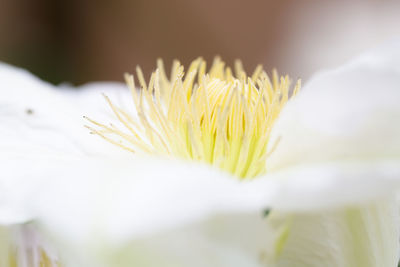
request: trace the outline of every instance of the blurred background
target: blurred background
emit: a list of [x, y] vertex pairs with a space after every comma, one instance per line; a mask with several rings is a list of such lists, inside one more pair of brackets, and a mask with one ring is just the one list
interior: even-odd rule
[[95, 80], [122, 80], [123, 72], [133, 72], [136, 65], [141, 65], [147, 75], [154, 69], [156, 58], [162, 57], [168, 66], [174, 58], [178, 58], [182, 63], [187, 64], [196, 57], [201, 56], [210, 61], [216, 55], [221, 55], [230, 65], [235, 58], [241, 58], [247, 70], [252, 71], [256, 64], [262, 63], [268, 71], [275, 67], [281, 72], [307, 80], [313, 72], [323, 68], [335, 67], [353, 56], [386, 40], [400, 35], [400, 1], [378, 0], [326, 1], [320, 0], [112, 0], [0, 0], [0, 61], [23, 67], [44, 79], [55, 84], [66, 81], [77, 84]]

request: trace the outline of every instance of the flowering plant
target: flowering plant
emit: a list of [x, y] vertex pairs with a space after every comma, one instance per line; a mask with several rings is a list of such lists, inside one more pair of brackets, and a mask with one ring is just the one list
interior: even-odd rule
[[[291, 87], [289, 78], [273, 74], [272, 81], [260, 67], [249, 77], [237, 63], [235, 76], [218, 58], [208, 72], [202, 59], [194, 61], [185, 75], [179, 63], [174, 63], [170, 80], [161, 65], [147, 84], [139, 69], [137, 74], [142, 89], [137, 90], [132, 76], [125, 76], [131, 92], [120, 83], [90, 84], [77, 89], [66, 86], [55, 88], [24, 71], [2, 64], [0, 68], [2, 91], [0, 98], [0, 140], [2, 171], [0, 182], [1, 266], [211, 266], [397, 266], [399, 249], [398, 208], [395, 197], [400, 171], [400, 107], [400, 65], [399, 42], [394, 42], [363, 55], [339, 69], [317, 73], [297, 95], [299, 83]], [[88, 135], [82, 124], [82, 114], [86, 118], [89, 131], [103, 138]], [[108, 108], [97, 96], [105, 92]]]

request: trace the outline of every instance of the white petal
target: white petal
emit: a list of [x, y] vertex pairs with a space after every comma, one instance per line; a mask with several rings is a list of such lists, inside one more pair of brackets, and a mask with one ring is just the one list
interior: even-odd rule
[[2, 174], [0, 178], [0, 224], [4, 224], [8, 225], [27, 222], [35, 217], [31, 206], [36, 203], [39, 194], [44, 194], [42, 185], [47, 179], [51, 179], [58, 176], [70, 163], [82, 159], [66, 153], [55, 152], [24, 142], [24, 146], [11, 148], [7, 153], [0, 153], [0, 162], [2, 162]]
[[[33, 190], [36, 199], [30, 202], [31, 210], [48, 225], [57, 229], [64, 229], [59, 233], [80, 240], [92, 234], [88, 229], [94, 229], [109, 238], [122, 239], [128, 236], [138, 236], [188, 223], [208, 217], [215, 213], [248, 211], [261, 212], [264, 205], [264, 193], [255, 194], [248, 186], [232, 177], [206, 166], [177, 161], [170, 161], [151, 158], [133, 157], [132, 159], [117, 161], [97, 159], [65, 159], [55, 162], [45, 170], [41, 169], [39, 160], [34, 160], [35, 164], [29, 169], [31, 176], [47, 176], [38, 182], [37, 189]], [[24, 172], [16, 171], [20, 176], [24, 176]]]
[[83, 127], [88, 122], [82, 118], [85, 114], [103, 118], [105, 109], [109, 109], [108, 115], [112, 113], [101, 95], [101, 91], [106, 91], [114, 99], [122, 95], [124, 99], [128, 99], [129, 91], [124, 85], [116, 83], [101, 83], [84, 86], [81, 90], [74, 88], [66, 87], [58, 88], [40, 80], [26, 71], [4, 64], [0, 64], [0, 79], [2, 83], [2, 92], [0, 96], [0, 119], [2, 123], [0, 130], [0, 149], [4, 151], [19, 147], [23, 148], [27, 143], [46, 149], [80, 155], [85, 154], [100, 154], [119, 153], [120, 150], [97, 137], [89, 135], [89, 130]]
[[[288, 195], [294, 196], [290, 200], [285, 198], [286, 205], [295, 207], [299, 205], [306, 206], [304, 202], [320, 204], [341, 202], [347, 200], [358, 201], [366, 197], [371, 197], [371, 188], [376, 187], [378, 192], [382, 192], [382, 188], [390, 188], [397, 184], [400, 177], [400, 108], [398, 102], [400, 98], [400, 72], [393, 61], [396, 57], [400, 66], [399, 42], [389, 50], [374, 50], [371, 56], [366, 55], [342, 68], [317, 74], [292, 101], [288, 103], [278, 119], [272, 131], [271, 144], [278, 142], [276, 148], [266, 162], [268, 171], [277, 173], [275, 177], [286, 180], [279, 185], [282, 189], [282, 200]], [[390, 65], [382, 64], [390, 61]], [[388, 58], [393, 55], [392, 61]]]
[[399, 48], [400, 44], [400, 38], [395, 38], [374, 49], [363, 54], [352, 62], [350, 64], [358, 65], [359, 64], [367, 65], [373, 68], [385, 69], [393, 71], [394, 70], [400, 73], [400, 52]]
[[[135, 246], [148, 251], [147, 259], [137, 259], [152, 262], [151, 253], [160, 253], [160, 259], [167, 256], [161, 247], [166, 249], [167, 241], [176, 242], [175, 247], [169, 247], [173, 263], [186, 265], [190, 255], [199, 257], [199, 263], [214, 262], [222, 264], [214, 266], [231, 266], [234, 258], [238, 265], [247, 262], [249, 266], [258, 266], [258, 252], [262, 238], [257, 241], [257, 231], [254, 225], [251, 230], [255, 248], [240, 252], [242, 247], [239, 240], [229, 243], [236, 237], [229, 234], [220, 237], [226, 241], [215, 241], [215, 235], [222, 234], [215, 230], [211, 234], [198, 233], [199, 226], [180, 232], [181, 237], [173, 238], [171, 231], [177, 231], [195, 222], [207, 221], [218, 215], [222, 219], [210, 222], [206, 229], [211, 231], [209, 227], [237, 227], [229, 228], [232, 232], [237, 231], [241, 223], [230, 226], [229, 220], [222, 216], [240, 216], [250, 214], [250, 218], [244, 222], [257, 225], [261, 225], [264, 191], [257, 195], [244, 184], [232, 177], [206, 166], [170, 160], [135, 158], [128, 160], [115, 161], [100, 159], [89, 159], [61, 158], [45, 168], [46, 158], [28, 159], [32, 163], [23, 171], [18, 169], [18, 165], [10, 166], [15, 174], [12, 179], [2, 179], [2, 183], [12, 189], [10, 194], [3, 197], [10, 203], [18, 203], [20, 209], [24, 210], [39, 222], [45, 231], [49, 232], [51, 239], [60, 241], [60, 251], [67, 253], [79, 249], [85, 266], [89, 266], [85, 259], [92, 261], [98, 251], [102, 246], [119, 247], [129, 241]], [[36, 184], [28, 186], [28, 190], [17, 189], [19, 182], [24, 179], [27, 171]], [[186, 244], [185, 231], [194, 237], [193, 245]], [[214, 258], [200, 260], [203, 256], [212, 255]], [[179, 248], [187, 247], [182, 253]], [[197, 249], [204, 246], [200, 253]]]
[[302, 211], [313, 210], [322, 210], [331, 207], [337, 207], [349, 205], [356, 205], [379, 199], [382, 195], [391, 194], [398, 190], [399, 183], [397, 179], [399, 174], [397, 161], [387, 161], [378, 162], [371, 162], [365, 163], [361, 162], [329, 162], [325, 164], [305, 165], [301, 165], [275, 172], [253, 181], [253, 186], [265, 191], [265, 197], [264, 201], [271, 207], [282, 210]]
[[103, 95], [109, 97], [116, 106], [125, 110], [130, 114], [135, 114], [136, 112], [130, 91], [125, 84], [116, 82], [93, 82], [75, 88], [70, 86], [62, 85], [59, 89], [65, 98], [67, 98], [81, 114], [92, 118], [104, 123], [115, 122], [116, 118], [106, 101]]
[[[130, 94], [121, 84], [107, 83], [87, 85], [79, 91], [73, 88], [57, 88], [38, 79], [26, 71], [4, 64], [0, 64], [0, 79], [2, 83], [2, 91], [0, 95], [0, 155], [2, 170], [0, 185], [1, 194], [0, 199], [0, 223], [11, 224], [28, 220], [33, 216], [29, 210], [30, 198], [34, 198], [32, 193], [41, 179], [56, 169], [60, 159], [77, 157], [94, 154], [107, 156], [114, 155], [125, 157], [129, 157], [128, 153], [106, 142], [95, 136], [90, 135], [84, 126], [86, 122], [82, 117], [88, 109], [94, 114], [102, 114], [101, 109], [107, 106], [101, 94], [102, 89], [108, 92], [116, 100], [118, 96]], [[82, 98], [93, 106], [87, 106], [80, 102]], [[97, 100], [98, 104], [94, 105]]]
[[281, 213], [272, 211], [268, 220], [269, 226], [276, 229], [277, 237], [270, 252], [275, 252], [270, 256], [272, 266], [281, 267], [315, 267], [360, 266], [367, 267], [390, 266], [397, 266], [399, 259], [399, 215], [397, 202], [389, 198], [376, 202], [357, 207], [349, 207], [315, 213]]
[[195, 267], [210, 266], [226, 267], [231, 266], [238, 266], [260, 267], [265, 266], [262, 258], [270, 233], [265, 221], [259, 214], [241, 214], [239, 215], [219, 215], [207, 220], [155, 233], [123, 242], [116, 243], [105, 240], [99, 235], [89, 244], [76, 243], [64, 244], [63, 249], [67, 256], [66, 266], [105, 267], [117, 266], [122, 267], [139, 266], [146, 267], [167, 266], [182, 267], [191, 266]]

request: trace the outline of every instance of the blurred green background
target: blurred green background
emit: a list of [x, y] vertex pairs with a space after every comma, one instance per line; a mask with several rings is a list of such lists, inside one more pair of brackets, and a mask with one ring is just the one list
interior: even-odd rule
[[135, 66], [140, 64], [147, 74], [154, 69], [156, 58], [161, 57], [169, 64], [176, 57], [186, 64], [199, 55], [210, 61], [217, 53], [230, 64], [236, 58], [241, 58], [246, 68], [252, 70], [257, 63], [261, 63], [269, 70], [275, 67], [282, 72], [305, 79], [317, 70], [336, 66], [355, 55], [384, 41], [400, 34], [400, 1], [378, 0], [329, 1], [319, 0], [177, 0], [116, 0], [112, 1], [98, 0], [0, 0], [0, 61], [26, 68], [42, 78], [53, 83], [68, 82], [79, 84], [95, 80], [121, 80], [124, 72], [133, 72]]

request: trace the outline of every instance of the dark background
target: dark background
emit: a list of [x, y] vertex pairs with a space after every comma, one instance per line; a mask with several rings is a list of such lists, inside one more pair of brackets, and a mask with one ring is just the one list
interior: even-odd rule
[[0, 60], [8, 63], [26, 68], [42, 78], [55, 83], [66, 81], [78, 84], [95, 80], [122, 80], [122, 74], [127, 71], [132, 72], [137, 64], [141, 65], [147, 74], [154, 69], [156, 58], [162, 57], [169, 66], [172, 59], [179, 58], [185, 65], [198, 56], [211, 60], [217, 54], [230, 63], [236, 58], [242, 59], [246, 68], [252, 70], [257, 63], [261, 63], [269, 70], [275, 67], [282, 72], [306, 79], [318, 69], [337, 66], [353, 56], [386, 40], [400, 34], [400, 1], [376, 0], [329, 1], [319, 0], [181, 0], [97, 0], [0, 0]]

